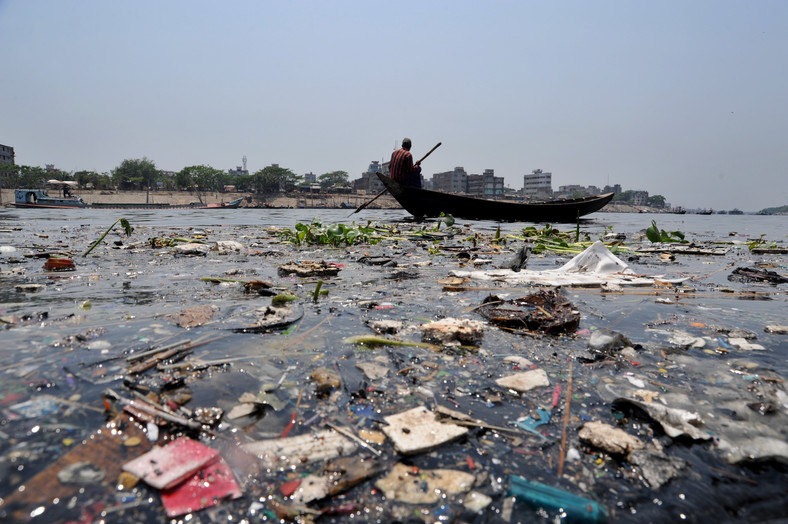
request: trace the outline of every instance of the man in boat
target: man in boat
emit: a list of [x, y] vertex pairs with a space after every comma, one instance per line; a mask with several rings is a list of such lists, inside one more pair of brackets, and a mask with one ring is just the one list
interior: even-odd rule
[[418, 161], [414, 164], [412, 155], [410, 151], [412, 144], [410, 138], [404, 138], [402, 142], [402, 147], [392, 153], [389, 165], [389, 174], [390, 178], [403, 184], [412, 187], [421, 188], [421, 168]]

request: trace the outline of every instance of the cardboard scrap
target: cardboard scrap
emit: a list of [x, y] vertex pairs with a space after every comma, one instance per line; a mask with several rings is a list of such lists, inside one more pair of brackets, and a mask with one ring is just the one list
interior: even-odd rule
[[614, 454], [627, 455], [633, 451], [644, 449], [645, 445], [641, 440], [621, 429], [604, 423], [600, 421], [591, 421], [584, 424], [578, 434], [580, 440], [593, 446]]
[[546, 372], [542, 369], [536, 369], [496, 379], [496, 384], [502, 387], [516, 391], [521, 393], [526, 392], [537, 387], [544, 387], [550, 385]]
[[423, 452], [468, 434], [467, 428], [450, 423], [444, 423], [439, 421], [434, 413], [423, 406], [401, 413], [389, 416], [384, 418], [388, 425], [382, 428], [383, 432], [391, 439], [398, 452], [405, 454], [414, 454]]
[[378, 480], [375, 484], [377, 488], [383, 491], [387, 499], [412, 504], [428, 504], [437, 502], [445, 495], [452, 496], [467, 492], [472, 488], [475, 480], [474, 475], [462, 471], [443, 469], [426, 470], [412, 467], [398, 462], [387, 475]]
[[334, 430], [323, 430], [317, 432], [291, 437], [265, 440], [248, 443], [241, 446], [247, 452], [257, 456], [266, 468], [281, 467], [293, 467], [303, 464], [350, 454], [356, 450], [356, 445], [349, 439]]
[[[24, 490], [16, 490], [0, 499], [0, 507], [19, 522], [28, 521], [31, 509], [42, 507], [49, 508], [56, 499], [64, 500], [76, 494], [83, 486], [78, 484], [64, 483], [58, 479], [58, 473], [75, 464], [88, 463], [102, 469], [105, 474], [99, 483], [105, 490], [114, 490], [114, 483], [121, 473], [121, 463], [146, 451], [147, 441], [144, 430], [125, 414], [110, 421], [45, 469], [26, 482]], [[127, 446], [123, 444], [130, 438], [138, 438], [143, 445], [139, 446]]]

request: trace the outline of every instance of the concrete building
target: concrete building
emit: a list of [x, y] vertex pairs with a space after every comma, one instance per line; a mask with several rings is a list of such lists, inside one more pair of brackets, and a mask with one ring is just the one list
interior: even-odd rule
[[465, 193], [467, 190], [467, 180], [468, 176], [463, 167], [459, 166], [460, 167], [455, 167], [453, 171], [442, 172], [433, 174], [432, 179], [432, 189], [438, 191], [450, 193]]
[[228, 170], [228, 174], [232, 176], [239, 176], [248, 175], [249, 173], [247, 169], [243, 168], [243, 166], [237, 166], [236, 169], [230, 169]]
[[379, 161], [371, 161], [366, 172], [362, 173], [361, 178], [354, 180], [352, 186], [354, 191], [364, 191], [368, 193], [378, 193], [384, 189], [382, 182], [381, 183], [376, 173], [382, 173], [386, 174], [388, 170], [388, 163], [383, 164], [381, 165]]
[[645, 206], [649, 205], [649, 191], [632, 191], [631, 195], [631, 199], [632, 205], [641, 205]]
[[552, 185], [552, 172], [544, 172], [540, 169], [535, 169], [532, 173], [524, 175], [524, 183], [523, 194], [525, 198], [532, 199], [546, 199], [551, 198], [553, 194]]
[[311, 172], [309, 173], [304, 174], [304, 182], [307, 184], [312, 184], [317, 182], [317, 176]]
[[0, 164], [8, 164], [15, 165], [15, 153], [13, 147], [0, 144]]
[[467, 193], [470, 195], [487, 198], [494, 198], [503, 196], [504, 190], [504, 181], [503, 177], [495, 177], [493, 169], [486, 169], [482, 175], [468, 175], [467, 180]]

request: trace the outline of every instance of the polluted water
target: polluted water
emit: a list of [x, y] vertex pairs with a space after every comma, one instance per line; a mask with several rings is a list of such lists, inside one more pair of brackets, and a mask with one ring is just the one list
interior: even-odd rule
[[348, 219], [347, 210], [231, 210], [201, 211], [21, 210], [1, 209], [0, 222], [0, 518], [5, 522], [557, 522], [765, 522], [788, 515], [788, 428], [785, 217], [596, 213], [576, 224], [499, 223], [441, 218], [418, 222], [399, 210], [366, 210]]

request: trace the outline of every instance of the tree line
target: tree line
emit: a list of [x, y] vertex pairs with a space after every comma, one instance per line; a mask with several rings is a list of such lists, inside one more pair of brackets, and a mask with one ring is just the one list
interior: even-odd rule
[[[289, 169], [273, 165], [265, 167], [252, 174], [242, 174], [230, 173], [205, 165], [188, 166], [173, 175], [157, 169], [153, 161], [144, 157], [140, 159], [126, 159], [110, 172], [100, 173], [84, 170], [71, 173], [57, 170], [53, 171], [38, 167], [19, 165], [0, 164], [0, 188], [42, 188], [46, 186], [47, 180], [76, 181], [81, 188], [132, 190], [159, 189], [168, 190], [195, 190], [209, 192], [222, 192], [226, 186], [234, 186], [238, 192], [269, 193], [289, 191], [306, 183], [303, 176], [296, 174]], [[322, 188], [349, 186], [348, 173], [344, 171], [332, 171], [318, 176], [317, 181]]]

